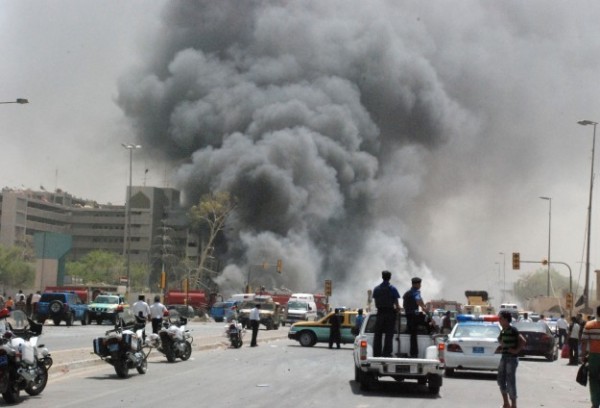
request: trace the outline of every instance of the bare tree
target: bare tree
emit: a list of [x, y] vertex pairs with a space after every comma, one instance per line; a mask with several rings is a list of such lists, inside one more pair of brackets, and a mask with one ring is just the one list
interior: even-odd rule
[[192, 227], [197, 230], [204, 230], [208, 232], [207, 234], [199, 234], [202, 243], [199, 264], [192, 282], [196, 284], [202, 281], [206, 263], [209, 257], [212, 253], [214, 242], [220, 231], [224, 229], [228, 215], [235, 209], [235, 201], [229, 192], [217, 192], [203, 195], [198, 204], [192, 207], [189, 211], [189, 216], [191, 221]]

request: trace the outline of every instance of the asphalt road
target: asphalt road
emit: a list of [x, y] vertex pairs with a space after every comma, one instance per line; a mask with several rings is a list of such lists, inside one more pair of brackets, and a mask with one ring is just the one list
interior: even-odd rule
[[[178, 404], [182, 406], [245, 407], [283, 406], [288, 407], [357, 407], [361, 408], [399, 406], [406, 408], [438, 408], [457, 407], [466, 408], [499, 407], [501, 402], [494, 374], [468, 373], [445, 379], [439, 396], [429, 396], [426, 387], [410, 382], [400, 383], [385, 381], [374, 391], [362, 392], [353, 380], [354, 375], [351, 345], [342, 346], [341, 350], [330, 350], [321, 344], [307, 349], [288, 339], [268, 340], [265, 336], [274, 332], [261, 331], [259, 347], [251, 348], [246, 344], [240, 349], [230, 349], [220, 346], [193, 352], [191, 360], [169, 364], [159, 354], [149, 362], [147, 374], [141, 375], [133, 370], [130, 378], [124, 380], [117, 378], [112, 367], [104, 363], [52, 376], [46, 390], [38, 397], [23, 396], [27, 407], [43, 407], [54, 406], [69, 407], [104, 408], [108, 405], [129, 407], [150, 405], [157, 406]], [[544, 359], [522, 359], [518, 369], [519, 407], [586, 408], [590, 406], [588, 390], [574, 382], [577, 367], [566, 366], [566, 359], [549, 362]], [[280, 331], [280, 336], [288, 331]]]

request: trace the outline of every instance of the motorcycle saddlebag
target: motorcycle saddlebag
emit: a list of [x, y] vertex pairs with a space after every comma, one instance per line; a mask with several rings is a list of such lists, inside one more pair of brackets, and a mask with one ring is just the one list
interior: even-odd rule
[[94, 353], [102, 357], [104, 357], [108, 356], [108, 349], [104, 341], [104, 337], [98, 337], [93, 340]]

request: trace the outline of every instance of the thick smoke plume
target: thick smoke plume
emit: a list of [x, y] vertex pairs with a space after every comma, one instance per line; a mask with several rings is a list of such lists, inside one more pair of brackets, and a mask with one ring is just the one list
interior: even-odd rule
[[[478, 248], [462, 248], [456, 228], [459, 221], [448, 222], [443, 232], [435, 228], [445, 204], [449, 213], [464, 215], [482, 237], [486, 234], [485, 218], [496, 205], [486, 200], [486, 183], [495, 177], [479, 166], [484, 157], [474, 154], [485, 140], [492, 141], [486, 148], [494, 148], [493, 125], [505, 118], [487, 116], [495, 109], [482, 90], [512, 97], [502, 84], [489, 81], [482, 66], [491, 71], [488, 77], [503, 77], [508, 82], [516, 73], [493, 66], [496, 56], [481, 47], [467, 20], [465, 29], [452, 31], [445, 21], [457, 21], [442, 11], [422, 11], [419, 2], [369, 1], [209, 1], [169, 2], [164, 10], [162, 31], [154, 40], [152, 56], [120, 81], [118, 102], [135, 126], [141, 143], [172, 163], [180, 163], [175, 177], [191, 206], [208, 191], [227, 190], [237, 197], [239, 205], [227, 228], [228, 265], [220, 281], [224, 290], [239, 291], [248, 277], [269, 287], [282, 286], [298, 291], [321, 290], [324, 278], [334, 280], [334, 300], [354, 306], [366, 300], [366, 290], [378, 282], [380, 270], [391, 269], [395, 285], [406, 290], [411, 275], [424, 277], [424, 292], [429, 297], [442, 294], [440, 289], [456, 271], [433, 273], [427, 265], [427, 242], [452, 242], [462, 254]], [[488, 22], [491, 28], [504, 18], [496, 10], [481, 10], [470, 18]], [[266, 261], [272, 264], [282, 258], [285, 270], [281, 275], [255, 267]], [[508, 119], [501, 125], [507, 143], [515, 132]], [[467, 184], [481, 188], [466, 199], [460, 195]], [[502, 49], [504, 31], [491, 29], [487, 36], [498, 35], [498, 47]], [[450, 50], [459, 49], [466, 54], [460, 64]], [[489, 119], [489, 127], [478, 142], [484, 117]], [[464, 282], [452, 282], [459, 291], [469, 287]], [[494, 162], [495, 167], [509, 171], [511, 165]], [[520, 148], [527, 149], [528, 141], [521, 141]]]

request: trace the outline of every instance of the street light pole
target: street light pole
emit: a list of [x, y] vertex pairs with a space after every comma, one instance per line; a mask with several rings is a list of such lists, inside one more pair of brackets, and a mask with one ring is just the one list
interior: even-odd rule
[[590, 185], [589, 194], [587, 230], [586, 270], [584, 292], [584, 307], [586, 311], [589, 309], [589, 285], [590, 263], [590, 248], [591, 234], [592, 200], [593, 189], [594, 167], [595, 146], [596, 132], [596, 128], [597, 122], [586, 120], [577, 121], [577, 123], [584, 126], [593, 125], [593, 140], [592, 147], [591, 170]]
[[552, 198], [550, 197], [539, 197], [540, 199], [547, 200], [549, 203], [549, 216], [548, 249], [548, 256], [547, 263], [548, 267], [547, 276], [547, 297], [551, 296], [550, 295], [550, 271], [551, 261], [550, 257], [551, 253], [551, 208]]
[[130, 291], [130, 257], [131, 235], [131, 204], [132, 182], [132, 164], [133, 150], [141, 148], [141, 145], [138, 145], [122, 143], [122, 145], [125, 149], [129, 150], [129, 184], [127, 197], [126, 210], [126, 240], [125, 244], [126, 264], [127, 283], [126, 290], [127, 296]]
[[27, 99], [21, 98], [19, 98], [14, 101], [10, 101], [0, 102], [0, 104], [25, 104], [29, 103]]
[[504, 252], [499, 252], [499, 254], [503, 256], [503, 262], [502, 266], [503, 272], [503, 292], [501, 298], [503, 304], [505, 300], [506, 286], [505, 261], [506, 256]]

